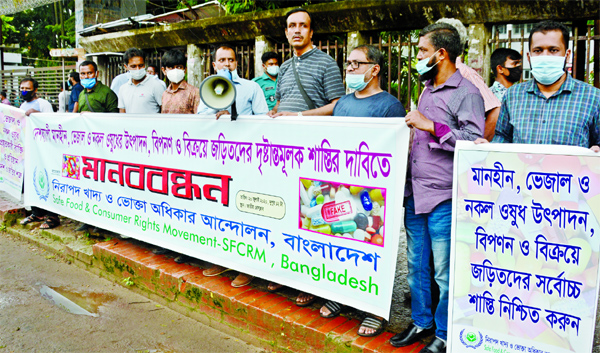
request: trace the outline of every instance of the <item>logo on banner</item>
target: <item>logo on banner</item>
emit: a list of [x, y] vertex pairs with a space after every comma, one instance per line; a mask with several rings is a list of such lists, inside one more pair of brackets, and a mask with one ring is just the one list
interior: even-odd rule
[[79, 180], [80, 178], [80, 165], [81, 165], [79, 156], [75, 156], [63, 154], [62, 172], [62, 176], [68, 178]]
[[478, 330], [477, 333], [473, 331], [466, 331], [466, 329], [463, 329], [460, 333], [460, 340], [463, 345], [468, 348], [471, 348], [476, 349], [483, 344], [483, 335]]
[[47, 171], [44, 168], [43, 173], [40, 171], [38, 172], [37, 166], [34, 170], [33, 179], [34, 187], [36, 192], [41, 200], [47, 201], [49, 194], [50, 187], [49, 186], [49, 180]]

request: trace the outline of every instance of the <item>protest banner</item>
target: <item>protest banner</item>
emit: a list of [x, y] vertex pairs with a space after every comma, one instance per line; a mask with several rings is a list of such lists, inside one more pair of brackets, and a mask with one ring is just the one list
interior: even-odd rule
[[0, 104], [0, 120], [2, 123], [2, 131], [0, 131], [0, 190], [4, 191], [13, 197], [19, 200], [21, 199], [22, 191], [24, 160], [25, 119], [25, 112], [15, 107], [3, 104]]
[[327, 117], [278, 118], [242, 116], [236, 121], [215, 120], [213, 116], [90, 114], [75, 115], [39, 113], [28, 118], [26, 185], [26, 203], [181, 253], [273, 281], [387, 317], [389, 312], [396, 262], [408, 143], [408, 129], [402, 119]]
[[599, 271], [600, 161], [599, 155], [585, 148], [566, 146], [501, 144], [475, 145], [461, 140], [455, 150], [449, 322], [449, 352], [532, 352], [537, 353], [592, 352], [598, 296]]

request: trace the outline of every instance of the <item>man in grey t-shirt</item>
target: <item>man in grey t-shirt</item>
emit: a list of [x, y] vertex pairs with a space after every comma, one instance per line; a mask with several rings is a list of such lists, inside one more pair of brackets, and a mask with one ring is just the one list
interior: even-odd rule
[[[282, 64], [278, 78], [278, 83], [276, 93], [277, 104], [274, 109], [269, 112], [270, 116], [275, 117], [283, 115], [331, 115], [336, 102], [339, 98], [345, 94], [341, 73], [333, 58], [312, 45], [311, 41], [313, 33], [310, 14], [306, 10], [300, 8], [289, 11], [287, 15], [287, 25], [285, 31], [288, 40], [294, 51], [294, 56]], [[295, 65], [300, 82], [308, 97], [304, 98], [297, 83], [292, 64]]]
[[123, 55], [125, 62], [131, 76], [130, 80], [120, 87], [118, 95], [118, 107], [121, 113], [160, 113], [162, 104], [162, 95], [165, 90], [161, 83], [152, 76], [146, 74], [144, 54], [140, 49], [134, 48], [130, 48]]

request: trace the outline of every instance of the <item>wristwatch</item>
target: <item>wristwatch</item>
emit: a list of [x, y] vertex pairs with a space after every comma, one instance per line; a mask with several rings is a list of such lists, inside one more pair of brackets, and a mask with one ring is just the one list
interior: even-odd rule
[[298, 116], [301, 116], [299, 117], [303, 116], [302, 113], [303, 112], [298, 112]]

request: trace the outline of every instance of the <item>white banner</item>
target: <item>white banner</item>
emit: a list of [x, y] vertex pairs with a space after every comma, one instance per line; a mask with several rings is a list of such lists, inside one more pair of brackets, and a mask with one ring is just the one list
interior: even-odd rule
[[0, 131], [0, 190], [4, 191], [13, 197], [19, 200], [21, 199], [23, 180], [24, 156], [25, 124], [25, 115], [23, 110], [4, 104], [0, 104], [0, 122], [2, 122], [2, 131]]
[[28, 118], [26, 185], [26, 203], [163, 247], [302, 290], [388, 318], [394, 278], [404, 185], [409, 131], [402, 119], [327, 117], [277, 118], [243, 116], [234, 122], [212, 117], [174, 115], [72, 114], [39, 114]]
[[460, 141], [455, 151], [450, 302], [449, 315], [449, 352], [519, 352], [552, 353], [575, 352], [588, 353], [592, 351], [598, 299], [600, 234], [600, 156], [588, 149], [564, 146], [496, 144], [476, 145]]

